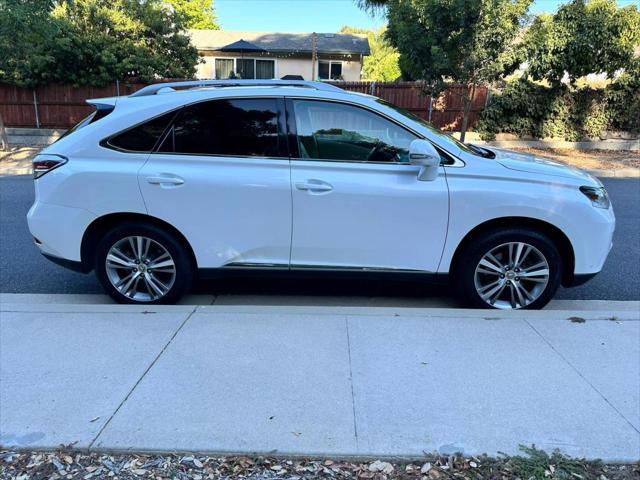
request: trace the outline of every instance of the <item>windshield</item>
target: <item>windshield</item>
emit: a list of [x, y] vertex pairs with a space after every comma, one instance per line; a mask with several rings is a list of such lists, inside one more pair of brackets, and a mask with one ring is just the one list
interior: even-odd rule
[[420, 124], [428, 130], [451, 148], [457, 148], [473, 155], [488, 156], [488, 151], [482, 148], [460, 142], [449, 134], [445, 133], [434, 127], [427, 121], [407, 110], [381, 99], [376, 99], [377, 102], [394, 110], [400, 114]]

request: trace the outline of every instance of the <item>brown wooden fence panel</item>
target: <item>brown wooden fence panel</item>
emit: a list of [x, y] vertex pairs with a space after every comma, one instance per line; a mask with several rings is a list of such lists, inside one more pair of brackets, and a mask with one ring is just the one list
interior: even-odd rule
[[[455, 87], [446, 92], [434, 101], [430, 117], [430, 97], [423, 94], [416, 82], [361, 82], [335, 82], [335, 84], [346, 90], [374, 95], [405, 109], [425, 119], [431, 118], [431, 122], [437, 127], [448, 130], [458, 130], [462, 119], [463, 105], [461, 93], [465, 87]], [[118, 84], [114, 83], [105, 87], [75, 87], [68, 85], [48, 85], [35, 89], [35, 97], [40, 127], [50, 127], [67, 128], [73, 126], [92, 111], [93, 107], [86, 104], [86, 99], [113, 96], [118, 94], [128, 95], [145, 86], [142, 82], [125, 82]], [[12, 127], [36, 127], [36, 108], [34, 104], [34, 90], [0, 84], [0, 109], [6, 125]], [[487, 89], [483, 87], [476, 88], [472, 104], [469, 126], [471, 129], [478, 113], [487, 102]]]
[[2, 113], [5, 125], [9, 127], [14, 126], [35, 126], [36, 121], [33, 96], [33, 92], [30, 90], [3, 84], [0, 84], [0, 113]]
[[67, 128], [73, 126], [93, 111], [95, 108], [86, 103], [86, 99], [116, 96], [119, 88], [120, 95], [128, 95], [146, 85], [141, 83], [116, 83], [103, 87], [96, 87], [84, 86], [76, 87], [69, 85], [53, 84], [32, 89], [22, 88], [4, 84], [0, 84], [0, 112], [5, 120], [5, 124], [10, 127], [36, 127], [36, 104], [40, 127], [47, 128]]

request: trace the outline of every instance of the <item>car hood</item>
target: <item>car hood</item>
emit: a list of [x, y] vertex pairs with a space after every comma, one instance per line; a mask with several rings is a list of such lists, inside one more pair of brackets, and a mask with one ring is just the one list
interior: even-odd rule
[[589, 184], [601, 185], [600, 182], [587, 172], [574, 167], [565, 165], [547, 158], [541, 157], [531, 154], [512, 151], [500, 148], [482, 146], [495, 153], [495, 160], [508, 169], [530, 173], [554, 176], [568, 178], [585, 182]]

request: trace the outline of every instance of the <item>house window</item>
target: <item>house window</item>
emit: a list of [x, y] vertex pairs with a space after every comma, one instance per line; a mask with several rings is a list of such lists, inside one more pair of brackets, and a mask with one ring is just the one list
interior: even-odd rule
[[232, 73], [238, 78], [247, 79], [271, 79], [275, 78], [275, 60], [268, 59], [242, 58], [215, 58], [215, 79], [229, 79]]
[[256, 79], [271, 79], [275, 78], [275, 61], [271, 60], [256, 60]]
[[235, 70], [234, 63], [234, 59], [215, 59], [215, 78], [220, 79], [224, 79], [229, 78], [230, 74]]
[[342, 78], [342, 61], [319, 61], [318, 68], [318, 75], [321, 80], [336, 80]]
[[236, 63], [237, 67], [235, 72], [237, 76], [243, 79], [255, 79], [255, 59], [236, 59]]

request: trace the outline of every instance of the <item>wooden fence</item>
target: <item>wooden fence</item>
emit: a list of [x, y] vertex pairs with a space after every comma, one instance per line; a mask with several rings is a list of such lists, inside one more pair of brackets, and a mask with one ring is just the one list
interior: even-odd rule
[[[0, 84], [0, 112], [7, 127], [66, 128], [74, 125], [91, 112], [93, 108], [85, 103], [85, 99], [131, 94], [147, 84], [136, 82], [118, 82], [106, 87], [75, 87], [68, 85], [51, 85], [30, 89]], [[391, 83], [363, 81], [359, 82], [334, 82], [346, 90], [372, 94], [430, 121], [437, 127], [447, 130], [458, 130], [461, 122], [463, 109], [461, 93], [465, 87], [456, 87], [446, 92], [432, 102], [430, 96], [424, 96], [415, 82], [395, 82]], [[482, 87], [476, 89], [472, 104], [470, 119], [470, 129], [475, 121], [477, 113], [483, 108], [487, 101], [487, 89]]]

